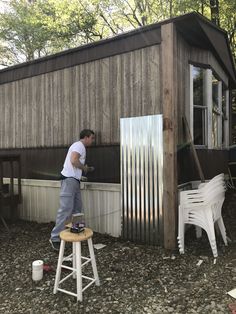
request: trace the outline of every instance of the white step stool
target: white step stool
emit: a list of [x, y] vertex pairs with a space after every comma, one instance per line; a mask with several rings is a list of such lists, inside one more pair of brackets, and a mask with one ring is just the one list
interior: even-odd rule
[[[94, 283], [98, 286], [100, 285], [96, 264], [92, 240], [93, 232], [90, 228], [85, 228], [83, 232], [79, 233], [72, 233], [68, 228], [60, 233], [61, 242], [59, 254], [56, 274], [54, 288], [54, 295], [59, 291], [63, 292], [76, 297], [78, 301], [82, 301], [82, 294], [88, 287]], [[72, 276], [76, 279], [77, 293], [66, 290], [59, 287], [61, 283], [70, 278]], [[86, 276], [82, 275], [82, 267], [91, 261], [93, 272], [93, 278]], [[88, 244], [89, 251], [90, 257], [83, 257], [81, 254], [81, 242], [87, 240]], [[72, 253], [68, 256], [64, 257], [65, 242], [72, 242]], [[64, 278], [60, 280], [62, 267], [63, 268], [71, 270], [71, 273]], [[72, 267], [67, 266], [62, 263], [72, 259]], [[83, 289], [82, 282], [82, 278], [90, 281]], [[82, 260], [86, 260], [83, 263]]]

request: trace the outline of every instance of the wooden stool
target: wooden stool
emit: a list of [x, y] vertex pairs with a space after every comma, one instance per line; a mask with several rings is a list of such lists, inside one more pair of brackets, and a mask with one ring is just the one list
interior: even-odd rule
[[[63, 292], [76, 297], [78, 301], [82, 301], [82, 292], [86, 290], [88, 287], [94, 283], [98, 286], [100, 285], [99, 280], [96, 264], [92, 240], [93, 232], [90, 228], [85, 228], [84, 232], [78, 233], [71, 233], [69, 229], [64, 230], [60, 234], [61, 242], [59, 254], [56, 274], [54, 288], [54, 295], [59, 291]], [[77, 283], [77, 293], [72, 292], [58, 287], [59, 285], [66, 280], [72, 276], [76, 279]], [[82, 267], [91, 261], [93, 272], [93, 278], [86, 276], [82, 275]], [[87, 240], [88, 244], [89, 251], [90, 257], [85, 257], [81, 256], [81, 242]], [[64, 257], [65, 242], [72, 242], [72, 254]], [[64, 278], [60, 280], [62, 267], [63, 268], [71, 270], [71, 273]], [[64, 261], [68, 261], [72, 259], [72, 267], [67, 266], [62, 264]], [[82, 282], [83, 278], [90, 281], [83, 289]], [[81, 260], [85, 260], [83, 264]]]

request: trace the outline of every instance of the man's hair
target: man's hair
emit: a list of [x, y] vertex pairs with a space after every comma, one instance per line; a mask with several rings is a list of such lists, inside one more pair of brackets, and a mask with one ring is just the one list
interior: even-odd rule
[[94, 136], [94, 131], [89, 129], [85, 129], [81, 131], [80, 134], [80, 139], [84, 139], [85, 137], [89, 137], [93, 134]]

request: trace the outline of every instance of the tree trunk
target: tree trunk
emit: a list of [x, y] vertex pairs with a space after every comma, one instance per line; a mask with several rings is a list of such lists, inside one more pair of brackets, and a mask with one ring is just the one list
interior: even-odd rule
[[202, 0], [201, 3], [201, 14], [204, 15], [204, 1]]
[[218, 26], [220, 26], [219, 11], [219, 0], [210, 0], [211, 17], [211, 21]]
[[174, 1], [170, 0], [169, 7], [169, 14], [170, 18], [172, 18], [173, 12], [173, 2]]

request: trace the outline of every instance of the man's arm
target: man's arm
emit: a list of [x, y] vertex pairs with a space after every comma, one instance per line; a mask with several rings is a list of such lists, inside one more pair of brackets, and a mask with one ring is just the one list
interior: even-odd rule
[[80, 161], [79, 158], [82, 156], [78, 153], [73, 151], [71, 154], [71, 156], [70, 160], [72, 164], [75, 168], [79, 168], [80, 169], [86, 173], [88, 171], [88, 167], [87, 165], [83, 165]]

